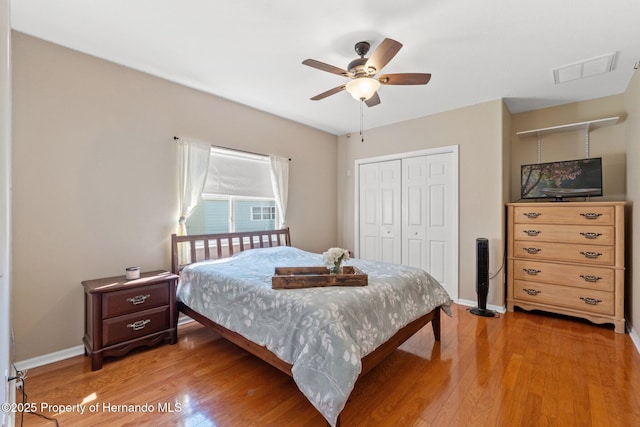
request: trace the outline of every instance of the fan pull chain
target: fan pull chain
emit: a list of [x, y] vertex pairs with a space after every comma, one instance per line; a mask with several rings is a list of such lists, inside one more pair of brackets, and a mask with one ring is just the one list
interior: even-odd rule
[[364, 100], [361, 100], [360, 109], [360, 130], [361, 142], [364, 142], [363, 129], [363, 110]]

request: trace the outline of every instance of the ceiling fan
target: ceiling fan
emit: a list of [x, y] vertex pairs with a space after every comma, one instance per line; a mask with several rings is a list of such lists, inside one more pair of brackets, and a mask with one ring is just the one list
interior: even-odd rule
[[355, 51], [360, 57], [348, 63], [348, 71], [313, 59], [305, 59], [302, 64], [321, 70], [347, 77], [351, 79], [348, 83], [334, 88], [312, 97], [311, 100], [320, 100], [345, 90], [357, 100], [363, 101], [368, 107], [372, 107], [380, 103], [380, 98], [377, 91], [381, 85], [423, 85], [428, 83], [431, 77], [430, 73], [411, 73], [385, 74], [375, 78], [373, 77], [401, 50], [402, 44], [392, 39], [385, 38], [375, 50], [369, 58], [364, 58], [370, 48], [370, 44], [364, 40], [355, 44]]

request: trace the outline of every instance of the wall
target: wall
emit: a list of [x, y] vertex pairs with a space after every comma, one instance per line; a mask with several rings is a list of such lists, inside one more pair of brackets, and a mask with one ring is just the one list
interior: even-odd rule
[[[10, 52], [11, 35], [9, 18], [10, 14], [9, 0], [0, 0], [0, 370], [2, 381], [0, 388], [0, 403], [8, 402], [10, 383], [5, 380], [10, 374], [11, 355], [10, 334], [11, 326], [10, 315], [11, 311], [10, 298], [11, 293], [10, 242], [11, 220], [10, 216], [11, 162], [11, 87]], [[7, 411], [0, 411], [0, 426], [7, 425], [9, 421]]]
[[15, 326], [17, 359], [22, 360], [80, 345], [83, 332], [83, 297], [82, 280], [119, 275], [127, 265], [139, 265], [145, 270], [170, 268], [169, 235], [177, 229], [177, 145], [171, 140], [174, 135], [207, 141], [218, 145], [291, 158], [289, 203], [287, 221], [292, 230], [292, 243], [306, 250], [320, 252], [336, 243], [336, 137], [326, 133], [19, 33], [13, 32], [14, 145], [13, 160], [13, 322]]
[[626, 127], [627, 169], [627, 198], [629, 202], [628, 217], [627, 245], [629, 253], [627, 271], [627, 290], [626, 299], [628, 323], [632, 325], [633, 336], [636, 346], [640, 350], [640, 275], [635, 273], [633, 266], [640, 266], [640, 150], [640, 73], [636, 71], [624, 95], [624, 101], [627, 114]]
[[[363, 143], [358, 135], [338, 137], [338, 216], [339, 244], [347, 248], [354, 248], [354, 188], [354, 160], [452, 145], [459, 145], [459, 299], [476, 301], [476, 264], [475, 241], [477, 237], [487, 237], [490, 243], [490, 272], [495, 273], [499, 270], [504, 254], [504, 196], [503, 122], [507, 115], [502, 101], [497, 100], [366, 131]], [[488, 304], [504, 306], [504, 290], [503, 275], [499, 274], [490, 283]]]
[[[520, 198], [520, 164], [537, 163], [537, 140], [536, 136], [523, 138], [517, 136], [516, 132], [555, 126], [617, 116], [621, 117], [617, 125], [593, 130], [589, 132], [590, 157], [603, 157], [603, 197], [594, 200], [624, 200], [626, 193], [625, 171], [626, 167], [625, 118], [624, 95], [616, 95], [517, 114], [512, 117], [511, 146], [511, 183], [511, 200], [515, 201]], [[541, 136], [541, 162], [585, 158], [585, 134], [582, 130]]]

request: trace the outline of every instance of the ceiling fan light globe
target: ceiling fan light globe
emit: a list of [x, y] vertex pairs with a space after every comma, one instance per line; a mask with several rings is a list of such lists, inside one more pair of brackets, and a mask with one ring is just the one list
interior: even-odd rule
[[377, 80], [367, 77], [362, 77], [351, 80], [346, 86], [346, 90], [351, 94], [354, 99], [359, 100], [367, 100], [376, 93], [379, 88], [380, 84]]

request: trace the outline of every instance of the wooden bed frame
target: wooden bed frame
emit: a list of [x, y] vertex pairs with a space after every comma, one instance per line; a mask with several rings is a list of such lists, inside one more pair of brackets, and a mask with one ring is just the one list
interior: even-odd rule
[[[247, 249], [281, 246], [291, 246], [289, 228], [279, 230], [184, 236], [172, 235], [172, 272], [178, 274], [186, 264], [181, 264], [179, 258], [179, 244], [187, 245], [185, 251], [192, 263], [198, 261], [223, 258]], [[405, 326], [387, 341], [369, 354], [362, 358], [362, 370], [359, 377], [364, 375], [376, 366], [392, 353], [403, 343], [431, 321], [435, 339], [440, 342], [440, 306]], [[292, 365], [283, 361], [267, 348], [257, 344], [201, 315], [182, 303], [178, 301], [178, 310], [207, 327], [215, 331], [226, 339], [292, 377]], [[336, 425], [340, 427], [340, 415]]]

